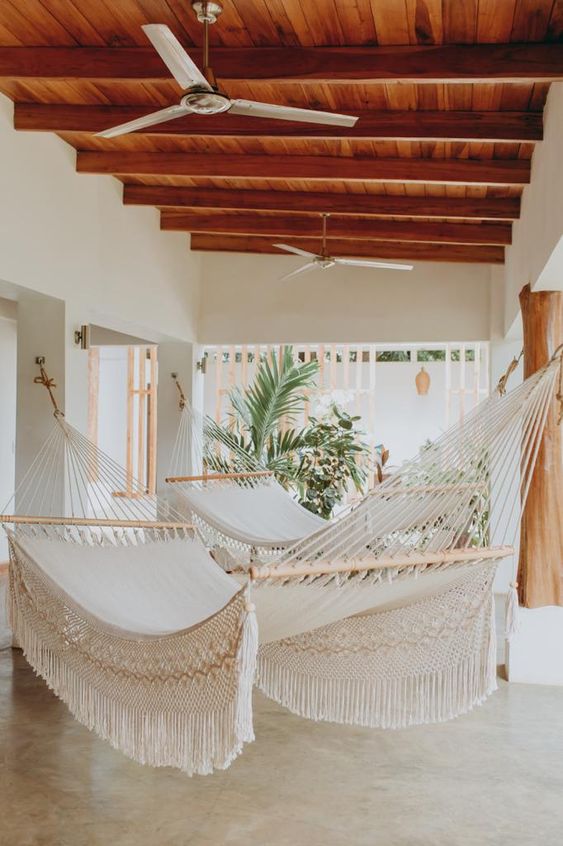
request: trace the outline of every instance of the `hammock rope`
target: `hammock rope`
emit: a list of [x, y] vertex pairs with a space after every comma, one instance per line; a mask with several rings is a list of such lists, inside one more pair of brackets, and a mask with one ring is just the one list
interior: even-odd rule
[[244, 449], [208, 416], [204, 416], [190, 406], [180, 386], [180, 418], [168, 475], [165, 480], [176, 506], [196, 526], [217, 560], [229, 570], [239, 567], [245, 570], [257, 561], [269, 561], [281, 550], [298, 539], [314, 531], [324, 524], [324, 520], [300, 505], [295, 499], [275, 478], [275, 474]]
[[[502, 532], [501, 542], [512, 540], [515, 528], [511, 516], [523, 509], [558, 374], [559, 363], [553, 362], [503, 398], [495, 395], [480, 405], [458, 426], [372, 491], [352, 510], [280, 554], [276, 562], [284, 567], [322, 560], [360, 561], [377, 558], [382, 553], [392, 557], [413, 550], [420, 554], [454, 548], [478, 545], [467, 530], [479, 523], [483, 538], [490, 537], [493, 511], [489, 506], [492, 492], [509, 490], [516, 484], [518, 496], [499, 496], [495, 504], [495, 533]], [[269, 563], [269, 572], [275, 570], [275, 564]]]

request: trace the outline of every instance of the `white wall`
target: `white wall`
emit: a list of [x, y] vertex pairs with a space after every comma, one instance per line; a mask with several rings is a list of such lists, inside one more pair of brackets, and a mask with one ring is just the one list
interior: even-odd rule
[[[17, 326], [15, 318], [15, 311], [10, 303], [0, 300], [0, 512], [6, 506], [14, 491], [15, 469], [16, 404], [16, 366], [17, 344]], [[0, 532], [0, 563], [8, 559], [8, 550], [7, 541], [3, 532]]]
[[98, 430], [98, 447], [122, 467], [126, 466], [127, 454], [127, 416], [128, 394], [128, 346], [101, 346], [99, 352]]
[[533, 289], [563, 289], [563, 81], [551, 84], [544, 113], [544, 140], [536, 146], [532, 161], [532, 176], [530, 185], [526, 186], [523, 193], [520, 219], [513, 224], [513, 245], [506, 249], [504, 322], [505, 333], [509, 331], [519, 311], [518, 294], [525, 284], [530, 283]]
[[489, 339], [490, 267], [486, 265], [417, 262], [412, 272], [335, 268], [280, 282], [280, 277], [299, 266], [300, 259], [282, 256], [209, 253], [204, 256], [202, 264], [202, 290], [199, 341], [206, 344], [296, 342], [306, 338], [310, 342], [365, 342], [448, 341], [452, 338], [462, 341]]
[[[45, 388], [33, 382], [40, 373], [36, 361], [37, 356], [45, 357], [45, 365], [48, 375], [55, 380], [54, 392], [58, 406], [63, 411], [68, 411], [66, 400], [66, 340], [65, 305], [62, 300], [24, 291], [18, 303], [17, 342], [16, 471], [15, 488], [17, 492], [16, 509], [22, 508], [22, 497], [27, 504], [30, 491], [22, 483], [31, 464], [53, 429], [53, 409]], [[64, 507], [64, 481], [62, 477], [56, 480], [57, 488], [50, 491], [50, 504], [53, 513]], [[80, 421], [75, 421], [70, 413], [69, 420], [80, 427]]]
[[[120, 182], [108, 176], [80, 175], [75, 172], [75, 150], [52, 134], [16, 132], [13, 128], [13, 104], [0, 94], [0, 280], [75, 303], [79, 324], [90, 322], [157, 340], [159, 336], [190, 341], [196, 338], [199, 304], [200, 258], [190, 251], [188, 237], [179, 233], [161, 233], [157, 213], [154, 209], [123, 207]], [[15, 295], [4, 285], [5, 296]]]

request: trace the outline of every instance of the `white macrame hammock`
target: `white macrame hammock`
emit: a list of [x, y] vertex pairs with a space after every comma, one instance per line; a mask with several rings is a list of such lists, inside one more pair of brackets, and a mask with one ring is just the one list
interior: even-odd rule
[[560, 365], [555, 360], [507, 396], [494, 396], [345, 515], [289, 547], [266, 564], [229, 576], [212, 560], [199, 537], [170, 507], [145, 494], [140, 486], [57, 413], [54, 430], [17, 491], [14, 512], [0, 517], [9, 534], [11, 553], [9, 602], [14, 634], [31, 664], [78, 719], [134, 760], [156, 766], [175, 766], [189, 774], [227, 767], [253, 737], [251, 692], [254, 680], [265, 694], [304, 717], [388, 728], [440, 721], [464, 713], [483, 700], [497, 686], [492, 584], [497, 562], [513, 552], [510, 546], [489, 546], [489, 536], [504, 544], [525, 501]]
[[[279, 552], [322, 527], [326, 521], [302, 506], [276, 479], [274, 475], [246, 452], [224, 437], [222, 431], [211, 418], [202, 416], [192, 409], [177, 382], [180, 395], [180, 419], [167, 482], [174, 506], [197, 526], [209, 549], [213, 550], [214, 557], [229, 569], [236, 560], [238, 565], [269, 560]], [[207, 467], [211, 458], [225, 472], [217, 472]]]

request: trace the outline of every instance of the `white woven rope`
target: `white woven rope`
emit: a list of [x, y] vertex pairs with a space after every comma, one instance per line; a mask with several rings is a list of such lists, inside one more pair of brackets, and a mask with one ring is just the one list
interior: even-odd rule
[[277, 559], [280, 564], [302, 566], [303, 562], [363, 560], [381, 555], [402, 555], [410, 549], [422, 552], [469, 545], [470, 539], [463, 538], [472, 520], [481, 519], [484, 534], [489, 532], [492, 511], [481, 501], [480, 493], [487, 501], [489, 492], [507, 473], [520, 476], [517, 501], [501, 500], [497, 505], [497, 520], [507, 511], [523, 508], [548, 409], [553, 397], [557, 374], [556, 361], [508, 395], [489, 399], [463, 423], [444, 436], [431, 448], [369, 494], [357, 507], [282, 553]]

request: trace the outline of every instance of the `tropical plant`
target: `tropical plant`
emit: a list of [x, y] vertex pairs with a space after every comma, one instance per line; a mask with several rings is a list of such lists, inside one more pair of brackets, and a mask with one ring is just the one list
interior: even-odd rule
[[226, 423], [212, 426], [211, 439], [222, 443], [230, 457], [221, 456], [209, 449], [206, 458], [206, 466], [219, 471], [243, 469], [241, 456], [248, 455], [253, 463], [272, 470], [280, 483], [296, 490], [302, 504], [310, 510], [323, 516], [330, 516], [335, 504], [341, 500], [350, 481], [360, 490], [367, 476], [360, 461], [369, 448], [359, 440], [354, 425], [359, 418], [350, 416], [336, 406], [331, 406], [329, 419], [311, 419], [305, 428], [297, 428], [294, 423], [304, 409], [307, 398], [305, 391], [314, 386], [318, 368], [317, 362], [294, 362], [292, 346], [284, 346], [279, 357], [266, 358], [261, 361], [252, 384], [244, 390], [237, 387], [229, 395], [231, 407]]
[[[306, 399], [305, 391], [314, 386], [318, 368], [317, 362], [294, 362], [292, 346], [281, 347], [279, 358], [274, 356], [261, 359], [253, 383], [243, 391], [238, 386], [230, 392], [229, 398], [231, 406], [227, 422], [215, 428], [214, 437], [218, 438], [233, 453], [246, 452], [255, 463], [273, 471], [280, 482], [287, 486], [294, 473], [295, 455], [300, 446], [303, 430], [294, 428], [295, 420], [303, 410]], [[205, 460], [207, 464], [216, 467], [219, 460], [211, 455]]]
[[312, 417], [302, 436], [302, 445], [299, 450], [300, 461], [295, 470], [294, 479], [297, 485], [300, 501], [305, 508], [326, 518], [330, 517], [336, 504], [342, 500], [350, 482], [361, 492], [367, 477], [365, 462], [360, 461], [369, 455], [369, 446], [360, 440], [354, 424], [361, 418], [351, 416], [333, 403], [329, 415], [319, 421]]

